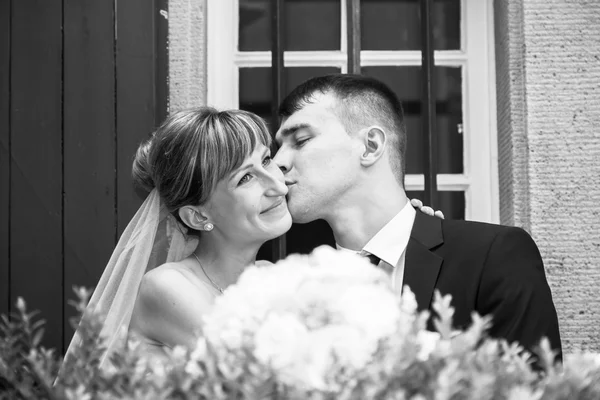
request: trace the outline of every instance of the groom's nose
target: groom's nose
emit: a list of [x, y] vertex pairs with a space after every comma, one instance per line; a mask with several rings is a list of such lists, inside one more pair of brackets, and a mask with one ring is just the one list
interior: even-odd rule
[[289, 154], [283, 146], [278, 149], [278, 150], [273, 160], [275, 163], [285, 175], [291, 168], [290, 159]]

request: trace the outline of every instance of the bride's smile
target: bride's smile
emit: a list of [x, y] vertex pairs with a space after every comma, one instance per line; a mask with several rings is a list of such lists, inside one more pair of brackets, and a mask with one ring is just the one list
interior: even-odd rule
[[268, 213], [272, 211], [280, 211], [283, 209], [282, 205], [285, 205], [285, 197], [283, 197], [281, 198], [270, 206], [268, 207], [260, 213], [263, 214]]

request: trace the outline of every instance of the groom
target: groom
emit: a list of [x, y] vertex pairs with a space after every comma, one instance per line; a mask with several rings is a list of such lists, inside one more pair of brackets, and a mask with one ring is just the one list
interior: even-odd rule
[[322, 218], [331, 226], [338, 248], [369, 255], [380, 267], [389, 270], [396, 291], [407, 284], [415, 294], [420, 309], [430, 309], [435, 289], [452, 296], [452, 304], [455, 308], [454, 322], [457, 328], [465, 328], [471, 323], [471, 312], [494, 316], [490, 336], [518, 342], [529, 350], [534, 349], [544, 335], [549, 338], [552, 348], [560, 353], [561, 347], [557, 316], [538, 248], [530, 236], [520, 228], [472, 222], [446, 220], [416, 212], [408, 200], [404, 187], [406, 134], [401, 103], [393, 92], [383, 83], [365, 76], [338, 74], [314, 78], [294, 89], [283, 101], [278, 111], [283, 121], [275, 137], [279, 147], [274, 159], [283, 172], [289, 189], [288, 206], [295, 222], [304, 224]]

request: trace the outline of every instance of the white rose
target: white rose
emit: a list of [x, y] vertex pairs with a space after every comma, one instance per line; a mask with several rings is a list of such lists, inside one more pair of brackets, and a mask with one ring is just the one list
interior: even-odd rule
[[335, 305], [340, 308], [341, 314], [347, 323], [364, 329], [367, 339], [375, 341], [381, 338], [390, 336], [396, 332], [400, 315], [400, 311], [394, 294], [384, 288], [373, 285], [363, 285], [349, 288], [339, 298]]
[[248, 326], [247, 322], [244, 320], [244, 316], [227, 315], [227, 320], [217, 315], [212, 316], [216, 318], [206, 319], [203, 331], [205, 337], [209, 343], [218, 349], [223, 348], [234, 351], [242, 347], [245, 330]]
[[362, 282], [373, 281], [386, 276], [382, 271], [375, 267], [365, 258], [355, 254], [339, 251], [328, 246], [320, 246], [314, 250], [310, 257], [310, 264], [318, 268], [319, 276], [333, 275], [350, 282], [355, 281]]
[[341, 367], [357, 370], [364, 368], [371, 358], [377, 348], [376, 343], [366, 340], [364, 334], [361, 329], [346, 325], [330, 325], [311, 333], [311, 342], [316, 345], [311, 347], [311, 353], [315, 353], [320, 352], [324, 354], [318, 357], [319, 364], [314, 368], [330, 369], [330, 366], [323, 364], [322, 360], [329, 357], [331, 363], [335, 360]]
[[294, 315], [288, 314], [281, 315], [271, 314], [267, 318], [257, 331], [254, 339], [255, 343], [254, 354], [258, 361], [271, 367], [278, 371], [290, 370], [295, 370], [295, 364], [303, 361], [308, 350], [308, 345], [307, 338], [308, 332], [306, 328]]
[[323, 368], [318, 368], [326, 361], [315, 356], [314, 344], [309, 337], [309, 332], [304, 325], [292, 314], [286, 314], [282, 315], [272, 314], [266, 320], [263, 325], [259, 328], [255, 337], [255, 344], [254, 355], [261, 364], [269, 366], [273, 369], [280, 382], [300, 390], [308, 390], [321, 389], [325, 388], [322, 372]]

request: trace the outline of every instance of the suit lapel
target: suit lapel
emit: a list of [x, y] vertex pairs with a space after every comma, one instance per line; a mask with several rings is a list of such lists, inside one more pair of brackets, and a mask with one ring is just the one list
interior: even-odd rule
[[417, 212], [406, 251], [404, 275], [403, 285], [408, 285], [413, 293], [415, 294], [419, 310], [428, 309], [431, 303], [436, 283], [443, 260], [444, 259], [430, 251], [444, 242], [441, 227], [441, 219], [434, 217], [428, 216], [417, 210]]

